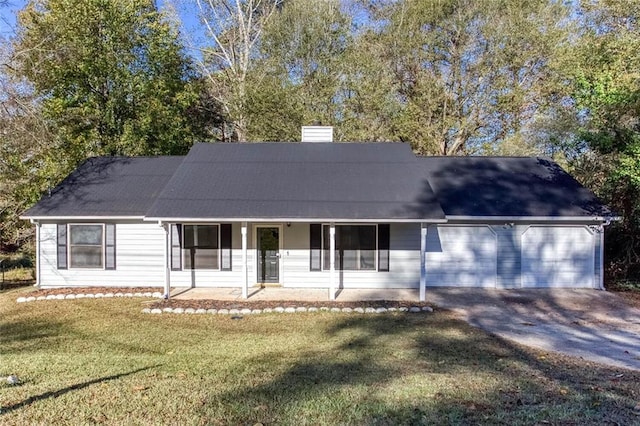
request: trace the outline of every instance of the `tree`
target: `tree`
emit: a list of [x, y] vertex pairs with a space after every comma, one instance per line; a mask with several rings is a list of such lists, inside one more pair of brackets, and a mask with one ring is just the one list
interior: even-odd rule
[[565, 66], [567, 74], [573, 83], [576, 115], [580, 118], [580, 127], [576, 129], [578, 148], [582, 153], [574, 159], [573, 167], [578, 176], [623, 217], [623, 221], [607, 228], [606, 256], [610, 278], [639, 280], [640, 273], [640, 88], [638, 77], [640, 66], [640, 3], [621, 0], [608, 0], [584, 4], [579, 11], [585, 30]]
[[152, 0], [33, 0], [19, 15], [19, 27], [15, 45], [18, 73], [26, 76], [43, 102], [44, 113], [56, 130], [56, 141], [61, 160], [68, 163], [61, 168], [67, 171], [87, 156], [109, 154], [139, 155], [144, 154], [183, 154], [199, 135], [203, 126], [191, 120], [189, 110], [198, 107], [199, 95], [190, 81], [191, 71], [177, 38], [177, 32], [156, 9]]
[[[548, 97], [547, 88], [552, 85], [549, 64], [554, 47], [566, 39], [567, 29], [560, 25], [569, 13], [564, 5], [543, 0], [523, 2], [511, 0], [490, 1], [486, 0], [468, 1], [450, 0], [437, 2], [412, 2], [406, 1], [374, 3], [369, 13], [369, 26], [364, 36], [368, 46], [374, 47], [368, 54], [373, 61], [385, 64], [389, 77], [383, 78], [398, 101], [399, 110], [390, 126], [398, 139], [411, 142], [416, 152], [449, 155], [481, 152], [486, 143], [496, 144], [514, 136], [531, 121]], [[377, 71], [363, 78], [380, 78]]]
[[221, 107], [230, 129], [223, 129], [220, 140], [246, 141], [247, 124], [246, 107], [248, 84], [248, 75], [256, 54], [264, 27], [278, 8], [282, 0], [195, 0], [207, 35], [210, 40], [210, 45], [200, 49], [201, 53], [201, 71], [206, 78], [213, 97]]
[[335, 126], [338, 131], [343, 130], [341, 115], [343, 108], [341, 93], [347, 71], [345, 67], [344, 55], [351, 42], [350, 19], [342, 11], [338, 0], [292, 0], [283, 4], [264, 27], [258, 54], [249, 70], [246, 109], [249, 117], [248, 124], [249, 135], [256, 140], [299, 140], [301, 125], [318, 123]]

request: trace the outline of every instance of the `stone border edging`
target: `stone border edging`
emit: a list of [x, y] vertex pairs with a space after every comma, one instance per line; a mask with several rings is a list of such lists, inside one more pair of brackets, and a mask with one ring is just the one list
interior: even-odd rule
[[130, 292], [122, 293], [124, 292], [109, 292], [107, 293], [95, 293], [63, 294], [40, 296], [18, 297], [16, 300], [17, 303], [22, 303], [47, 300], [70, 300], [88, 298], [86, 299], [97, 298], [111, 298], [128, 297], [126, 298], [136, 297], [155, 298], [162, 299], [163, 297], [162, 293], [158, 292], [138, 292], [134, 293]]
[[388, 308], [382, 307], [374, 308], [370, 307], [364, 308], [358, 307], [354, 308], [346, 307], [342, 308], [334, 307], [308, 307], [301, 306], [299, 307], [281, 307], [258, 309], [251, 309], [247, 308], [239, 309], [229, 309], [179, 308], [181, 307], [173, 308], [169, 307], [163, 308], [144, 308], [142, 312], [148, 314], [161, 314], [165, 313], [182, 314], [206, 314], [229, 315], [253, 315], [265, 313], [312, 313], [316, 312], [351, 313], [365, 313], [378, 314], [392, 312], [408, 312], [412, 313], [429, 312], [433, 312], [433, 308], [426, 306], [422, 307], [414, 306], [408, 308], [404, 307], [397, 308], [393, 307]]

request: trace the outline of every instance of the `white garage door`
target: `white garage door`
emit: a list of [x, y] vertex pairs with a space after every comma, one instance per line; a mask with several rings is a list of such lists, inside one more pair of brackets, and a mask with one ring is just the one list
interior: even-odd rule
[[522, 235], [522, 287], [546, 287], [595, 288], [594, 260], [595, 236], [585, 227], [554, 227], [532, 226]]
[[439, 226], [429, 228], [427, 234], [426, 271], [427, 286], [483, 287], [495, 287], [497, 274], [497, 251], [496, 236], [490, 228], [485, 226]]

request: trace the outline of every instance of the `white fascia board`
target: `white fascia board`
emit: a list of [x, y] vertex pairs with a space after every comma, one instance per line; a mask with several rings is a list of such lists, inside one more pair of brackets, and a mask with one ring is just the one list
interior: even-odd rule
[[377, 219], [370, 218], [364, 219], [325, 218], [217, 218], [187, 218], [183, 217], [179, 218], [173, 218], [145, 217], [143, 221], [164, 222], [204, 222], [208, 221], [223, 222], [242, 222], [265, 223], [285, 222], [298, 223], [307, 223], [314, 222], [327, 223], [331, 222], [342, 223], [446, 223], [448, 219], [391, 219], [387, 218]]
[[55, 221], [62, 220], [66, 221], [73, 220], [143, 220], [145, 216], [19, 216], [20, 219], [25, 220], [44, 220]]
[[604, 222], [622, 219], [619, 217], [587, 216], [572, 216], [560, 217], [538, 216], [461, 216], [451, 215], [446, 217], [450, 221], [464, 221], [485, 222], [489, 221], [494, 222], [558, 222], [562, 223], [569, 222], [578, 222], [582, 223], [587, 222]]

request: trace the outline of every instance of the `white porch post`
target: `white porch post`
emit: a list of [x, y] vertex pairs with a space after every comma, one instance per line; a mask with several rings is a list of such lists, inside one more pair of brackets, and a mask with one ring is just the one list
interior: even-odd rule
[[427, 226], [425, 223], [421, 223], [421, 235], [420, 239], [421, 243], [420, 252], [420, 281], [419, 300], [423, 303], [426, 299], [426, 258], [425, 260], [426, 248]]
[[242, 240], [242, 275], [243, 279], [242, 288], [242, 297], [247, 300], [248, 297], [248, 272], [247, 261], [248, 263], [247, 254], [247, 222], [242, 222], [241, 228]]
[[169, 300], [170, 294], [170, 273], [171, 269], [170, 250], [170, 240], [171, 225], [167, 223], [162, 223], [161, 225], [165, 233], [164, 258], [165, 271], [164, 286], [164, 298]]
[[329, 299], [334, 301], [336, 296], [335, 275], [335, 224], [331, 222], [330, 227], [330, 278]]
[[35, 222], [36, 228], [36, 282], [35, 286], [40, 288], [41, 282], [41, 223], [38, 221]]

